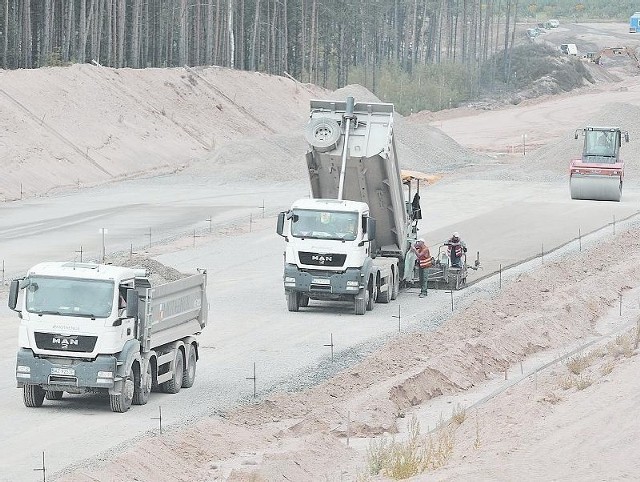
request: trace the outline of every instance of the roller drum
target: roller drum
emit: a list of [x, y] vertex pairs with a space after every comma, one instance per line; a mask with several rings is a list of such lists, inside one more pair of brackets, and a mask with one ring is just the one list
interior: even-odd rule
[[622, 182], [619, 176], [584, 175], [574, 174], [570, 178], [570, 190], [572, 199], [589, 200], [614, 201], [620, 201], [622, 194]]

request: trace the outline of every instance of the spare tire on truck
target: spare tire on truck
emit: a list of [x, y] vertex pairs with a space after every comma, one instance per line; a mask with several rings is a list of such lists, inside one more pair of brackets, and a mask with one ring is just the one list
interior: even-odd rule
[[317, 118], [310, 120], [305, 129], [305, 137], [308, 143], [320, 152], [324, 152], [335, 149], [341, 136], [341, 129], [337, 121], [329, 118]]

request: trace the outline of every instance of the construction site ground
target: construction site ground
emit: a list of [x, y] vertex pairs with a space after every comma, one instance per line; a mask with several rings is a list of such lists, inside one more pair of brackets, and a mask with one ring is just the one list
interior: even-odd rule
[[[0, 481], [42, 480], [43, 454], [47, 480], [81, 481], [268, 480], [385, 480], [413, 475], [413, 480], [607, 480], [639, 477], [640, 422], [635, 414], [639, 401], [640, 233], [640, 80], [628, 64], [612, 66], [602, 81], [562, 96], [535, 99], [500, 110], [478, 111], [463, 107], [439, 113], [420, 113], [395, 121], [401, 167], [441, 175], [441, 181], [421, 189], [423, 215], [419, 233], [433, 249], [458, 230], [474, 255], [479, 252], [482, 268], [470, 274], [470, 286], [454, 293], [434, 290], [421, 300], [416, 289], [401, 291], [397, 301], [356, 317], [349, 303], [315, 303], [298, 313], [287, 312], [282, 285], [282, 239], [275, 234], [275, 216], [295, 199], [308, 195], [303, 131], [309, 99], [355, 96], [357, 100], [375, 100], [366, 89], [355, 85], [333, 92], [279, 77], [214, 68], [200, 69], [113, 70], [87, 65], [32, 71], [1, 71], [0, 105], [6, 114], [0, 122], [4, 174], [0, 182], [0, 248], [4, 286], [0, 314], [0, 406]], [[201, 338], [202, 348], [195, 385], [175, 395], [153, 393], [148, 404], [121, 414], [111, 413], [106, 397], [66, 395], [61, 401], [48, 401], [39, 409], [25, 409], [14, 376], [19, 318], [6, 307], [6, 281], [42, 260], [102, 260], [126, 264], [152, 257], [158, 276], [167, 267], [185, 272], [207, 268], [210, 321]], [[628, 130], [632, 140], [621, 149], [628, 166], [621, 203], [570, 200], [567, 163], [582, 150], [572, 133], [587, 124], [612, 125]], [[592, 25], [589, 40], [605, 47], [626, 25]], [[581, 34], [583, 26], [561, 26], [552, 33], [560, 44]], [[408, 453], [416, 456], [411, 463], [395, 463]]]

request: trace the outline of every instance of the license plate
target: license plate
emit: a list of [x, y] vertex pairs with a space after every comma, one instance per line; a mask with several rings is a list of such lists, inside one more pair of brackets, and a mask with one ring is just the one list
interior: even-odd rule
[[312, 281], [313, 284], [328, 285], [330, 285], [330, 280], [328, 279], [313, 278]]
[[75, 372], [73, 368], [68, 368], [52, 367], [51, 370], [51, 374], [56, 375], [64, 375], [71, 376], [75, 374]]

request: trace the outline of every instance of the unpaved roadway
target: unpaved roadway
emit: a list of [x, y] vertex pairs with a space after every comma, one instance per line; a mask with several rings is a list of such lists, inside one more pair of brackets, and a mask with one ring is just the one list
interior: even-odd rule
[[[107, 241], [125, 219], [135, 228], [137, 219], [144, 215], [144, 228], [137, 226], [139, 238], [150, 225], [152, 232], [188, 232], [201, 225], [205, 213], [224, 212], [227, 217], [246, 219], [245, 212], [265, 200], [271, 211], [265, 219], [258, 217], [250, 232], [240, 224], [228, 234], [195, 238], [195, 249], [188, 233], [179, 252], [161, 254], [157, 259], [186, 272], [204, 266], [209, 272], [210, 323], [202, 335], [202, 354], [195, 386], [176, 395], [153, 394], [148, 406], [135, 406], [125, 415], [111, 413], [106, 398], [86, 396], [66, 396], [62, 402], [46, 402], [41, 409], [24, 408], [20, 391], [13, 387], [18, 318], [1, 304], [2, 333], [0, 367], [5, 375], [0, 383], [1, 425], [3, 429], [0, 471], [4, 480], [39, 480], [39, 473], [31, 471], [40, 464], [43, 450], [51, 474], [158, 427], [159, 406], [165, 425], [213, 412], [222, 412], [253, 395], [253, 363], [256, 369], [258, 395], [273, 387], [286, 388], [314, 382], [309, 373], [317, 370], [320, 379], [354, 360], [354, 352], [370, 350], [399, 329], [395, 316], [401, 306], [401, 330], [413, 327], [435, 328], [449, 308], [449, 294], [432, 290], [427, 300], [419, 299], [413, 290], [404, 291], [392, 305], [379, 305], [365, 316], [352, 316], [350, 304], [313, 305], [301, 313], [289, 313], [286, 309], [281, 280], [283, 241], [274, 233], [275, 219], [272, 213], [285, 208], [293, 198], [305, 194], [305, 185], [283, 191], [278, 187], [262, 186], [238, 199], [238, 190], [217, 187], [215, 200], [208, 193], [209, 185], [183, 190], [178, 178], [169, 185], [164, 180], [150, 179], [101, 188], [98, 193], [84, 191], [46, 199], [46, 216], [52, 219], [76, 219], [78, 223], [45, 223], [43, 212], [28, 202], [3, 206], [10, 214], [20, 211], [20, 230], [12, 229], [7, 220], [12, 216], [2, 216], [0, 249], [26, 266], [47, 258], [72, 259], [79, 243], [95, 248], [101, 241], [100, 227], [107, 226]], [[472, 251], [479, 250], [484, 268], [476, 276], [538, 254], [543, 241], [548, 250], [577, 236], [578, 227], [584, 233], [610, 223], [614, 214], [619, 221], [635, 212], [639, 199], [637, 191], [626, 192], [622, 203], [570, 202], [565, 184], [553, 185], [464, 180], [433, 186], [424, 197], [425, 215], [420, 233], [429, 240], [441, 240], [454, 229], [462, 232]], [[97, 199], [112, 197], [119, 202], [105, 213]], [[456, 303], [466, 303], [474, 293], [472, 288], [456, 293]], [[331, 339], [334, 344], [334, 356], [342, 362], [329, 366]], [[189, 220], [181, 206], [198, 206]], [[120, 236], [120, 247], [126, 248], [126, 236]], [[153, 198], [161, 191], [164, 201]], [[142, 215], [140, 202], [147, 206]], [[165, 199], [180, 199], [176, 204]], [[38, 246], [46, 242], [46, 251]]]

